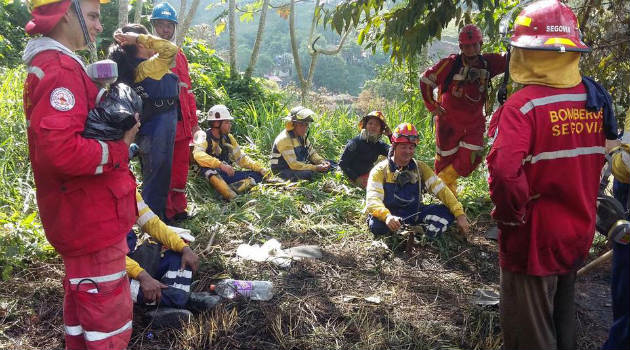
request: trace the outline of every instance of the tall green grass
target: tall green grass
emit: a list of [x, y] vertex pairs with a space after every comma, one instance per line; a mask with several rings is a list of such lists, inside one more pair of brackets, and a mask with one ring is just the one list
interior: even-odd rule
[[19, 69], [0, 70], [0, 111], [3, 121], [0, 125], [0, 270], [2, 279], [8, 279], [14, 270], [27, 264], [29, 260], [37, 257], [50, 248], [46, 243], [42, 228], [37, 215], [37, 209], [35, 201], [35, 190], [28, 155], [28, 149], [26, 131], [26, 121], [23, 110], [22, 91], [25, 74], [24, 69]]
[[[321, 237], [328, 233], [331, 239], [338, 239], [351, 235], [367, 233], [362, 212], [364, 192], [352, 186], [341, 173], [332, 173], [313, 183], [298, 185], [287, 190], [271, 186], [263, 186], [232, 203], [226, 204], [218, 200], [214, 190], [192, 169], [188, 188], [192, 209], [200, 215], [191, 225], [200, 232], [209, 232], [214, 225], [240, 230], [244, 227], [255, 234], [247, 238], [261, 241], [273, 236], [290, 238], [295, 232], [308, 232]], [[29, 161], [22, 98], [22, 89], [25, 73], [20, 69], [0, 71], [0, 112], [4, 119], [0, 129], [0, 247], [3, 278], [7, 278], [14, 269], [50, 250], [46, 242], [37, 214], [34, 186]], [[236, 117], [233, 130], [245, 152], [268, 167], [269, 157], [274, 139], [284, 128], [283, 118], [296, 103], [296, 97], [276, 92], [269, 92], [274, 96], [268, 100], [239, 100], [235, 97], [225, 97], [235, 106], [233, 113]], [[358, 122], [363, 116], [350, 106], [343, 106], [330, 111], [313, 104], [312, 108], [319, 114], [310, 128], [309, 137], [321, 156], [338, 161], [346, 142], [359, 133]], [[414, 123], [420, 135], [420, 143], [416, 150], [417, 158], [432, 166], [435, 152], [434, 130], [429, 113], [425, 109], [393, 102], [383, 109], [391, 129], [403, 122]], [[460, 197], [469, 215], [473, 218], [488, 212], [491, 205], [487, 195], [486, 172], [483, 166], [470, 177], [461, 181], [464, 185]]]

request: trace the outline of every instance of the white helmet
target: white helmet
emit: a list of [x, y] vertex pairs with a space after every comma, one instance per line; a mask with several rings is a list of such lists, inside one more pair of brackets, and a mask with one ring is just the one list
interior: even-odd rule
[[225, 105], [215, 105], [210, 108], [210, 109], [207, 114], [207, 120], [211, 122], [214, 121], [235, 120], [234, 119], [231, 115], [229, 110], [228, 109]]

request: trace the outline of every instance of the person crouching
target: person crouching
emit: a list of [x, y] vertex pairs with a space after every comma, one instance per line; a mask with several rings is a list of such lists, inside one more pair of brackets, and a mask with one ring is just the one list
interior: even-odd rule
[[[422, 162], [413, 159], [415, 149], [418, 143], [418, 133], [415, 127], [409, 123], [401, 123], [394, 131], [391, 138], [392, 146], [389, 157], [376, 165], [370, 172], [366, 190], [366, 210], [369, 215], [368, 222], [370, 230], [375, 236], [388, 235], [400, 229], [403, 224], [416, 225], [423, 224], [426, 228], [426, 234], [433, 238], [441, 235], [454, 220], [464, 236], [468, 234], [469, 224], [462, 206], [453, 195], [451, 191], [433, 171], [429, 166]], [[424, 205], [421, 200], [423, 191], [429, 191], [438, 197], [444, 204]]]

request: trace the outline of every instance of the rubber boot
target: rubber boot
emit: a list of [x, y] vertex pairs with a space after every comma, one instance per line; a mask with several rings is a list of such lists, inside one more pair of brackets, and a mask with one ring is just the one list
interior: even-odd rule
[[209, 182], [213, 187], [225, 200], [229, 201], [235, 198], [238, 195], [230, 187], [220, 176], [215, 175], [208, 178]]
[[238, 194], [242, 194], [246, 192], [254, 186], [256, 185], [256, 181], [251, 177], [247, 177], [247, 178], [235, 182], [230, 184], [230, 188]]
[[438, 176], [443, 182], [451, 191], [456, 198], [457, 196], [457, 180], [460, 176], [451, 164], [442, 170], [438, 175]]

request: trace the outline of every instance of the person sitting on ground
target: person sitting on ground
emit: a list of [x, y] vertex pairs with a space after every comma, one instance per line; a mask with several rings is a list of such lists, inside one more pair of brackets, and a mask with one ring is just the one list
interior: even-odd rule
[[193, 274], [198, 269], [199, 259], [186, 242], [194, 241], [194, 237], [190, 235], [190, 231], [166, 225], [145, 203], [140, 193], [136, 191], [136, 198], [138, 214], [136, 224], [151, 237], [137, 247], [137, 237], [133, 229], [127, 234], [127, 243], [130, 251], [126, 260], [126, 270], [130, 280], [131, 295], [133, 302], [139, 305], [157, 305], [157, 308], [146, 313], [151, 320], [151, 326], [158, 329], [176, 327], [182, 322], [189, 322], [192, 315], [191, 311], [200, 312], [208, 310], [215, 306], [222, 298], [207, 292], [190, 292]]
[[[194, 143], [193, 157], [201, 169], [201, 175], [205, 177], [219, 194], [226, 200], [233, 200], [239, 194], [245, 192], [258, 183], [260, 183], [269, 172], [242, 152], [235, 138], [230, 132], [233, 118], [225, 105], [215, 105], [207, 112], [211, 127], [207, 132], [197, 131], [193, 139]], [[246, 171], [233, 169], [235, 165], [251, 170]], [[206, 139], [209, 134], [210, 142]]]
[[379, 156], [387, 156], [389, 152], [390, 146], [381, 140], [383, 134], [391, 136], [391, 131], [387, 125], [382, 111], [372, 111], [361, 119], [359, 123], [360, 134], [352, 139], [347, 143], [341, 156], [339, 166], [347, 177], [354, 183], [360, 187], [365, 188], [368, 180], [369, 172], [377, 160]]
[[[468, 235], [469, 223], [461, 205], [440, 178], [436, 176], [432, 169], [424, 163], [413, 159], [415, 149], [418, 143], [418, 133], [415, 127], [409, 123], [402, 123], [396, 127], [392, 135], [392, 147], [388, 158], [378, 163], [370, 172], [366, 190], [366, 210], [369, 215], [368, 223], [371, 232], [377, 236], [390, 234], [400, 229], [403, 224], [413, 225], [424, 224], [426, 228], [426, 234], [430, 237], [440, 236], [454, 220], [462, 234]], [[424, 205], [421, 200], [423, 191], [429, 191], [439, 198], [444, 204]]]
[[314, 121], [313, 116], [316, 114], [312, 110], [301, 106], [292, 108], [289, 115], [284, 118], [285, 122], [285, 129], [276, 137], [272, 148], [271, 161], [271, 169], [273, 173], [286, 180], [294, 181], [303, 180], [312, 180], [315, 174], [326, 172], [332, 168], [334, 164], [317, 154], [308, 139], [308, 132], [309, 124]]

